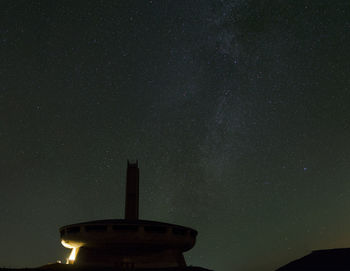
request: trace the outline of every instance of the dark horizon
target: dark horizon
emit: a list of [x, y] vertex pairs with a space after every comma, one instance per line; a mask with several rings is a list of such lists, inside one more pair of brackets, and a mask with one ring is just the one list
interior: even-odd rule
[[60, 243], [59, 227], [65, 225], [94, 220], [124, 218], [125, 162], [127, 158], [136, 158], [142, 166], [139, 218], [183, 225], [198, 230], [197, 243], [184, 257], [189, 264], [214, 270], [271, 271], [316, 249], [350, 247], [350, 219], [348, 215], [350, 200], [349, 164], [350, 160], [350, 90], [350, 1], [219, 0], [133, 1], [91, 0], [81, 1], [3, 0], [0, 4], [0, 89], [0, 176], [1, 182], [0, 267], [34, 267], [58, 260], [64, 261], [68, 254]]

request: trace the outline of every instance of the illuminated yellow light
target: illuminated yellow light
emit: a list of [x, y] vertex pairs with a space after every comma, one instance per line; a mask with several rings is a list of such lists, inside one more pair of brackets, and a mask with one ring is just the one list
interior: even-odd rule
[[74, 262], [75, 261], [77, 248], [72, 248], [71, 254], [70, 255], [68, 259], [69, 262]]
[[65, 247], [71, 249], [72, 249], [70, 254], [68, 258], [66, 263], [69, 264], [73, 264], [76, 258], [76, 257], [79, 247], [74, 246], [68, 243], [63, 240], [62, 239], [61, 244]]

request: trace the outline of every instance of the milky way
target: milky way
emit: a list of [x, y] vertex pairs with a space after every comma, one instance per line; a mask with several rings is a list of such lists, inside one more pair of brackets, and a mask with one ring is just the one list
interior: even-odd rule
[[0, 266], [36, 266], [63, 259], [69, 254], [59, 243], [58, 228], [63, 225], [97, 219], [123, 217], [126, 159], [138, 159], [140, 168], [140, 218], [192, 226], [199, 231], [196, 247], [185, 255], [188, 263], [216, 270], [271, 270], [314, 249], [350, 246], [349, 220], [350, 192], [349, 98], [350, 58], [350, 6], [348, 1], [237, 1], [38, 1], [10, 1], [0, 3], [0, 175], [1, 179], [0, 202]]

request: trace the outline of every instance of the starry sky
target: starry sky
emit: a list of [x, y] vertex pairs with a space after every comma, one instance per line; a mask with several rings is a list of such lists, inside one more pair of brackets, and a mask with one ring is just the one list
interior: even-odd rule
[[199, 231], [196, 246], [186, 254], [187, 263], [217, 270], [272, 270], [315, 249], [339, 247], [350, 247], [350, 91], [350, 1], [326, 1], [258, 0], [208, 0], [78, 1], [0, 0], [0, 267], [32, 267], [65, 259], [69, 252], [60, 245], [58, 227], [88, 220], [124, 217], [126, 159], [138, 159], [140, 170], [140, 217], [193, 227]]

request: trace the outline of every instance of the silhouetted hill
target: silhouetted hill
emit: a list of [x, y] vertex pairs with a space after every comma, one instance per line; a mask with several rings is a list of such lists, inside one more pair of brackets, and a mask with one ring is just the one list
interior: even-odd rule
[[[126, 271], [127, 269], [114, 268], [98, 267], [81, 267], [74, 265], [59, 264], [54, 263], [56, 264], [51, 264], [36, 268], [22, 268], [16, 269], [4, 268], [0, 268], [0, 271], [93, 271], [97, 270], [102, 271]], [[199, 267], [189, 266], [188, 267], [178, 268], [163, 268], [141, 269], [132, 269], [132, 271], [166, 271], [213, 271], [211, 270]]]
[[311, 253], [301, 258], [291, 262], [286, 265], [279, 268], [275, 271], [296, 271], [319, 270], [350, 270], [350, 248], [339, 248], [341, 249], [318, 250]]

